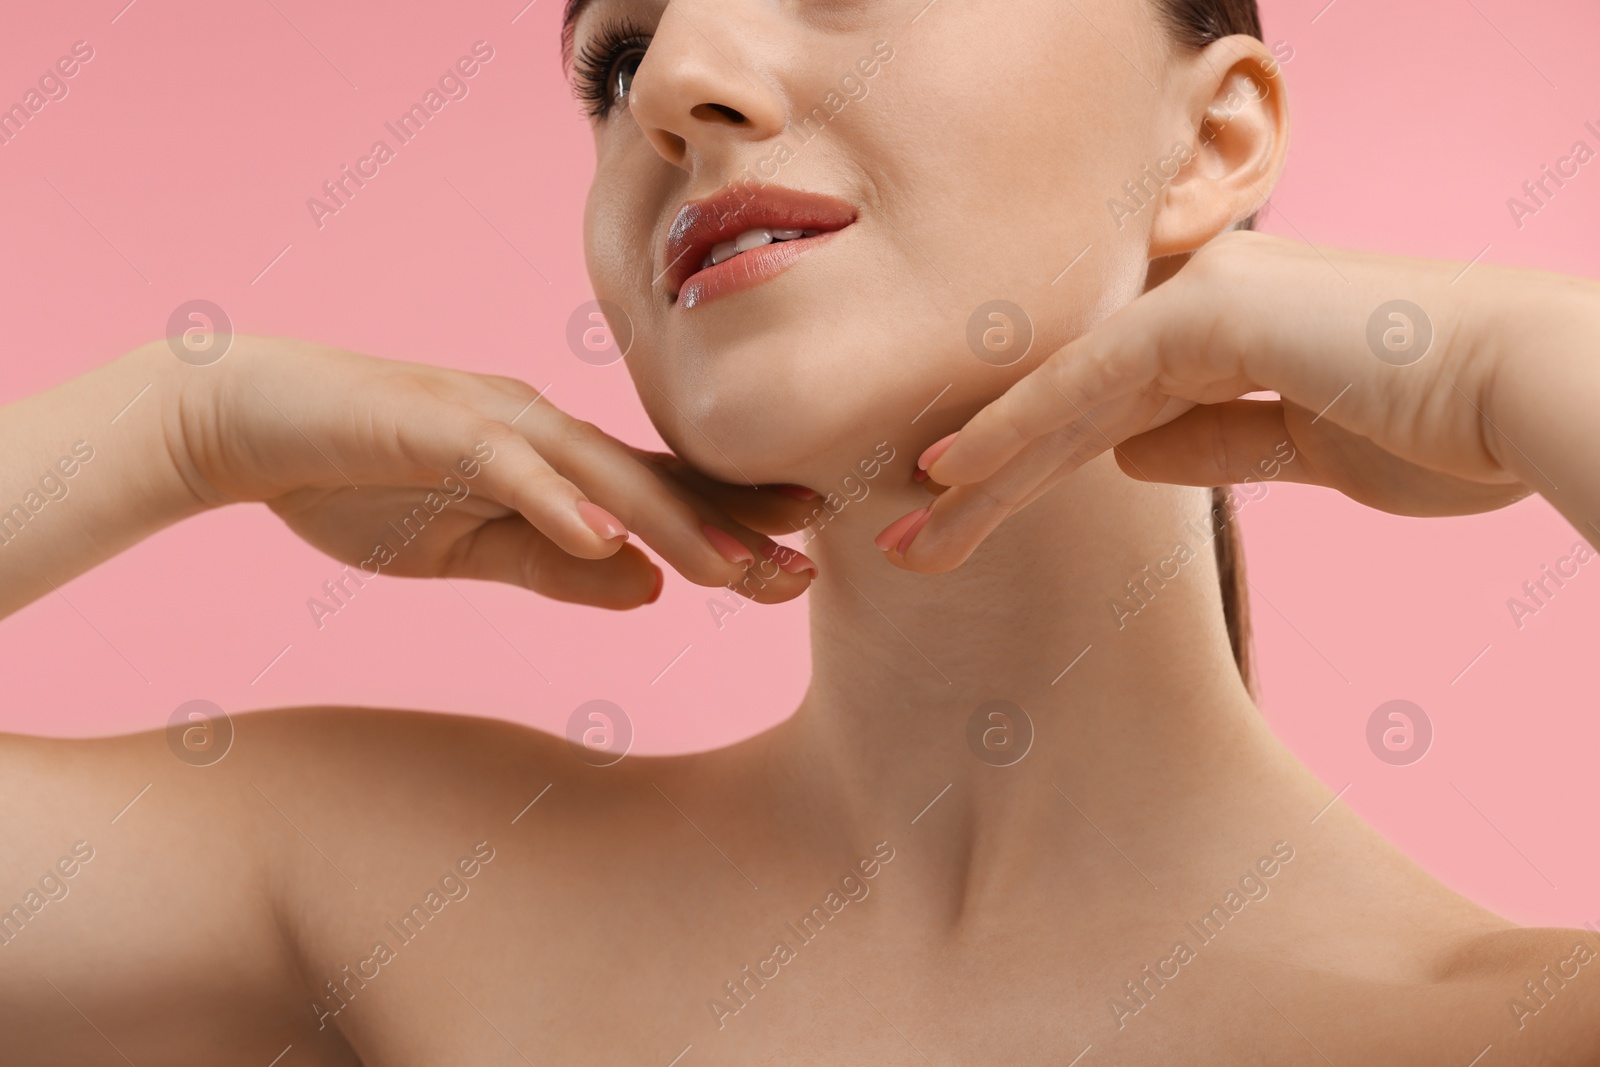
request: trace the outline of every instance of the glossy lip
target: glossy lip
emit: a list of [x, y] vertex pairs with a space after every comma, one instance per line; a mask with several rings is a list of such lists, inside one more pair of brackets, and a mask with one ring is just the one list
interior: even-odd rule
[[[839, 198], [770, 185], [761, 186], [753, 193], [746, 188], [729, 187], [707, 198], [686, 202], [675, 216], [664, 243], [661, 275], [670, 298], [682, 308], [694, 307], [720, 295], [753, 286], [781, 272], [805, 252], [817, 247], [857, 220], [856, 208]], [[816, 236], [762, 246], [704, 270], [699, 267], [714, 246], [755, 228], [821, 231]]]

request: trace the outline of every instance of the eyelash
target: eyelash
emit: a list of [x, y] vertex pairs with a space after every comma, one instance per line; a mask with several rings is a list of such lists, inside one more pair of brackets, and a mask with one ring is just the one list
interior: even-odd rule
[[586, 114], [593, 119], [604, 119], [616, 102], [612, 99], [617, 61], [628, 52], [636, 50], [642, 52], [648, 47], [649, 35], [643, 28], [628, 18], [602, 24], [592, 39], [586, 42], [574, 60], [574, 91]]

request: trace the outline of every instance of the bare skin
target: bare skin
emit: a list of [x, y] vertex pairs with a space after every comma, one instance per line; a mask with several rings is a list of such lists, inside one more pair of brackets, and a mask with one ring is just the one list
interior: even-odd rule
[[[1594, 545], [1599, 517], [1599, 286], [1554, 275], [1373, 256], [1224, 231], [1259, 208], [1282, 164], [1287, 116], [1262, 44], [1229, 37], [1199, 56], [1165, 50], [1149, 25], [1106, 2], [1082, 5], [1122, 51], [1086, 37], [1039, 43], [1051, 77], [1104, 90], [1105, 173], [1077, 174], [1085, 216], [1028, 217], [999, 251], [976, 228], [942, 237], [894, 211], [908, 191], [887, 147], [950, 118], [916, 111], [961, 53], [1042, 18], [1031, 6], [937, 9], [878, 82], [881, 112], [850, 112], [784, 182], [860, 199], [861, 220], [779, 278], [684, 313], [653, 287], [655, 242], [681, 200], [719, 187], [815, 83], [814, 54], [780, 48], [783, 11], [677, 0], [660, 21], [622, 113], [600, 124], [588, 256], [597, 294], [630, 309], [640, 338], [628, 364], [673, 456], [636, 452], [554, 409], [526, 384], [251, 337], [211, 367], [189, 367], [158, 343], [0, 412], [0, 500], [18, 498], [83, 426], [154, 386], [74, 483], [72, 507], [43, 512], [0, 550], [0, 610], [10, 613], [146, 535], [209, 507], [265, 502], [318, 548], [356, 565], [382, 522], [457, 469], [474, 493], [389, 573], [498, 579], [573, 602], [630, 610], [650, 601], [657, 569], [637, 548], [586, 523], [582, 500], [600, 506], [686, 580], [771, 602], [811, 594], [813, 680], [800, 706], [780, 727], [716, 752], [597, 765], [562, 738], [475, 718], [340, 707], [235, 715], [232, 745], [218, 762], [175, 759], [174, 735], [157, 732], [88, 741], [0, 737], [0, 903], [40, 886], [43, 902], [0, 947], [0, 1014], [9, 1053], [28, 1063], [289, 1063], [1022, 1064], [1584, 1064], [1600, 1056], [1600, 939], [1583, 930], [1523, 930], [1441, 886], [1338, 802], [1267, 730], [1232, 662], [1206, 529], [1209, 492], [1289, 444], [1279, 477], [1331, 486], [1368, 505], [1417, 515], [1475, 513], [1540, 492]], [[1039, 319], [1038, 351], [1003, 370], [973, 360], [959, 340], [970, 307], [1071, 244], [1052, 225], [1106, 242], [1095, 272], [1010, 289]], [[781, 566], [727, 559], [707, 522], [753, 550], [802, 524], [815, 504], [734, 480], [831, 487], [882, 442], [893, 448], [875, 489]], [[1176, 128], [1226, 113], [1218, 132], [1151, 208], [1115, 232], [1086, 214]], [[1364, 345], [1370, 312], [1397, 292], [1424, 306], [1438, 331], [1428, 355], [1401, 368]], [[1105, 610], [1118, 588], [1181, 541], [1195, 551], [1132, 621]], [[1032, 740], [1020, 757], [972, 735], [974, 714], [992, 699], [1026, 708]], [[948, 292], [876, 290], [924, 270], [893, 232], [932, 252], [973, 257]], [[851, 59], [883, 29], [859, 12], [798, 28]], [[925, 165], [944, 202], [991, 189], [996, 175]], [[931, 499], [938, 499], [916, 537], [881, 552], [872, 535]], [[823, 300], [840, 335], [791, 337], [794, 311]], [[913, 366], [828, 342], [892, 337]], [[734, 49], [765, 61], [753, 79], [713, 60]], [[1229, 104], [1228, 92], [1252, 71], [1270, 91]], [[1163, 74], [1145, 97], [1125, 57]], [[1027, 169], [1011, 180], [1023, 216], [1034, 191]], [[837, 296], [842, 277], [871, 290], [858, 306]], [[885, 3], [885, 23], [922, 6]]]

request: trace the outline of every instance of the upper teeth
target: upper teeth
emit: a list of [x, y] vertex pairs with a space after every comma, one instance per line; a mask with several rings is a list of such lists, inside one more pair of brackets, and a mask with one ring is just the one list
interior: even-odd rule
[[715, 245], [700, 266], [702, 270], [727, 260], [737, 255], [777, 241], [785, 241], [817, 235], [820, 231], [812, 229], [803, 230], [758, 228], [742, 232], [736, 239]]

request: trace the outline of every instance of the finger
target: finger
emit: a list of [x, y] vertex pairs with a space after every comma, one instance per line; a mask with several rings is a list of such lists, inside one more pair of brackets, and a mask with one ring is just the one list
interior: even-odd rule
[[628, 447], [587, 422], [573, 419], [547, 407], [527, 430], [538, 443], [540, 455], [614, 514], [688, 581], [704, 586], [730, 586], [762, 603], [787, 601], [803, 592], [818, 569], [808, 558], [742, 525], [693, 490], [636, 457]]
[[1295, 455], [1294, 441], [1286, 424], [1284, 403], [1274, 400], [1235, 400], [1195, 407], [1171, 422], [1124, 440], [1117, 450], [1117, 464], [1128, 476], [1146, 481], [1195, 486], [1216, 486], [1260, 479], [1269, 469], [1284, 480], [1322, 484], [1306, 461], [1290, 465], [1283, 457]]
[[1045, 437], [1053, 437], [1077, 448], [1103, 438], [1099, 425], [1114, 405], [1136, 390], [1132, 383], [1116, 389], [1107, 382], [1096, 400], [1087, 400], [1084, 390], [1067, 379], [1076, 376], [1071, 367], [1073, 356], [1068, 350], [1062, 350], [972, 417], [957, 433], [931, 447], [919, 460], [934, 459], [926, 469], [930, 479], [952, 486], [972, 484], [992, 477], [1033, 443]]
[[1151, 427], [1180, 413], [1184, 405], [1170, 400], [1214, 404], [1260, 388], [1245, 377], [1238, 353], [1230, 343], [1207, 348], [1215, 334], [1205, 326], [1218, 313], [1213, 303], [1195, 299], [1170, 282], [1134, 300], [1093, 329], [1057, 351], [971, 419], [957, 434], [927, 451], [929, 475], [948, 485], [968, 484], [989, 477], [1034, 440], [1046, 434], [1064, 431], [1089, 439], [1104, 431], [1121, 440], [1109, 427], [1112, 412], [1130, 403], [1143, 404], [1149, 420], [1142, 426], [1124, 428], [1124, 435]]
[[565, 553], [583, 559], [600, 559], [614, 554], [627, 539], [627, 528], [558, 471], [515, 429], [507, 424], [432, 404], [395, 424], [400, 453], [416, 460], [418, 478], [434, 478], [442, 468], [465, 479], [481, 479], [475, 486], [492, 500], [515, 511]]
[[618, 610], [634, 608], [654, 601], [660, 594], [665, 574], [636, 546], [625, 544], [611, 556], [599, 560], [575, 559], [517, 514], [484, 523], [457, 544], [439, 567], [441, 576], [495, 581], [516, 585], [552, 599]]
[[1111, 445], [1104, 435], [1092, 440], [1060, 430], [1033, 441], [999, 471], [980, 482], [948, 488], [929, 507], [928, 517], [903, 554], [896, 547], [888, 552], [892, 562], [923, 573], [942, 573], [960, 565], [1003, 521], [1037, 497], [1037, 487], [1046, 480], [1072, 472]]
[[1049, 487], [1159, 417], [1170, 417], [1178, 408], [1170, 399], [1154, 393], [1138, 393], [1098, 405], [1099, 418], [1086, 418], [1038, 435], [988, 478], [947, 490], [899, 562], [918, 571], [943, 572], [959, 565], [1006, 517], [1027, 506]]
[[1272, 480], [1330, 487], [1365, 505], [1396, 514], [1422, 516], [1471, 514], [1503, 507], [1527, 495], [1528, 488], [1519, 484], [1488, 484], [1463, 479], [1400, 459], [1375, 443], [1297, 405], [1274, 401], [1238, 401], [1202, 406], [1153, 431], [1130, 438], [1118, 447], [1118, 464], [1125, 473], [1144, 480], [1198, 486], [1253, 483]]
[[766, 485], [762, 486], [734, 485], [707, 476], [676, 455], [660, 452], [648, 452], [634, 449], [633, 453], [643, 461], [654, 463], [740, 524], [760, 533], [775, 536], [798, 532], [806, 527], [823, 501], [822, 494], [803, 486]]

